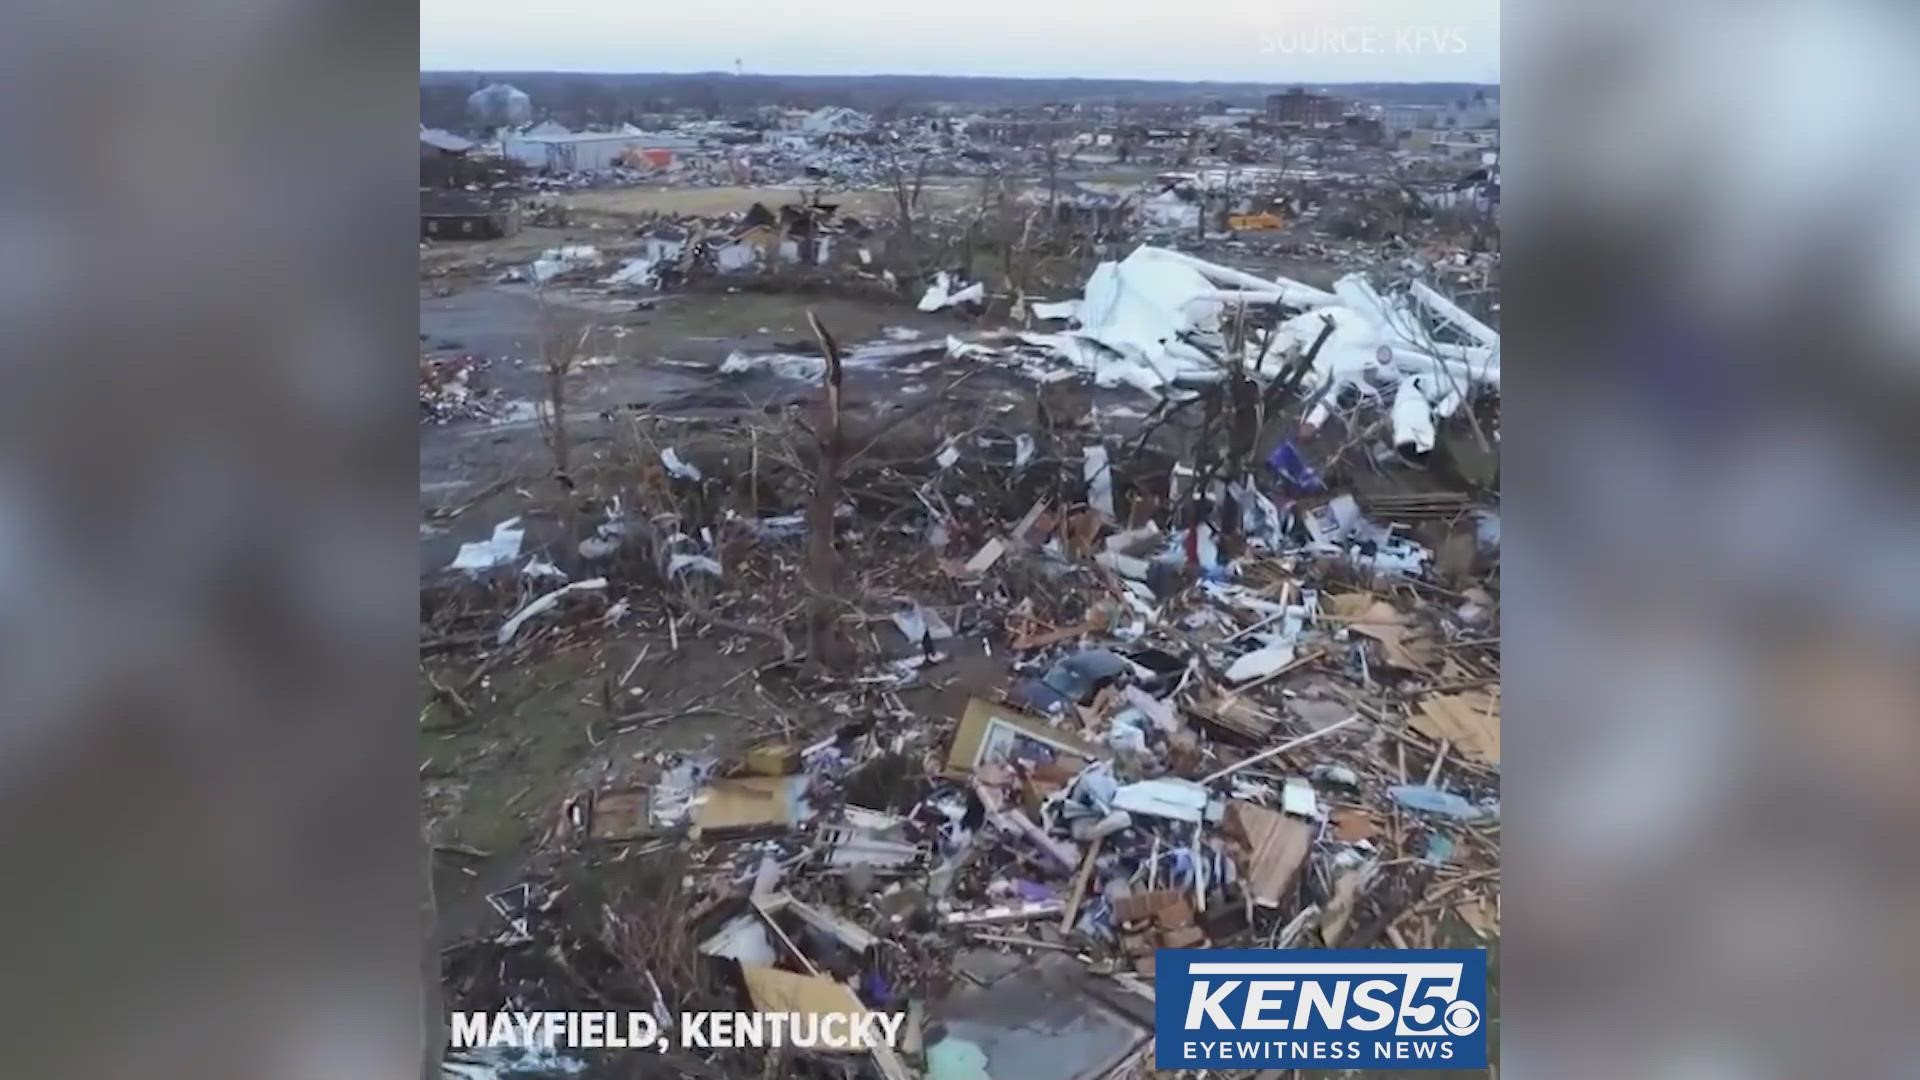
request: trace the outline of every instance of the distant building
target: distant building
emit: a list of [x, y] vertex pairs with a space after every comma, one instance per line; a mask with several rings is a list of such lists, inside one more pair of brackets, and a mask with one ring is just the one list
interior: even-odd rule
[[527, 94], [508, 84], [494, 83], [474, 92], [466, 99], [469, 121], [479, 128], [493, 128], [519, 126], [530, 122], [532, 115], [531, 99]]
[[1434, 129], [1440, 126], [1439, 121], [1445, 110], [1443, 106], [1427, 105], [1388, 105], [1382, 109], [1382, 119], [1388, 132], [1397, 135], [1417, 130]]
[[1006, 146], [1030, 146], [1046, 144], [1075, 136], [1088, 126], [1085, 122], [1074, 119], [1059, 119], [1040, 117], [988, 117], [969, 123], [967, 130], [974, 139]]
[[643, 163], [651, 168], [666, 167], [691, 151], [700, 149], [698, 140], [669, 134], [606, 132], [540, 134], [530, 133], [510, 134], [502, 139], [502, 153], [528, 167], [561, 173], [605, 171], [619, 165], [635, 167]]
[[1385, 140], [1386, 129], [1382, 119], [1375, 117], [1350, 115], [1342, 118], [1339, 135], [1360, 145], [1370, 146], [1379, 144]]
[[1269, 95], [1266, 100], [1268, 119], [1275, 122], [1311, 126], [1318, 126], [1339, 123], [1345, 111], [1345, 104], [1332, 96], [1311, 93], [1300, 87], [1296, 87], [1284, 93]]
[[1472, 98], [1460, 99], [1441, 105], [1388, 105], [1382, 111], [1388, 132], [1399, 134], [1419, 130], [1455, 131], [1478, 130], [1498, 125], [1499, 119], [1499, 99], [1478, 91]]
[[1442, 126], [1465, 130], [1481, 129], [1497, 125], [1499, 121], [1499, 97], [1488, 97], [1485, 91], [1478, 91], [1470, 98], [1450, 102], [1442, 121]]
[[501, 238], [514, 235], [520, 228], [520, 208], [516, 199], [497, 199], [462, 192], [425, 190], [421, 192], [421, 234], [423, 239], [447, 240], [456, 239], [472, 240]]

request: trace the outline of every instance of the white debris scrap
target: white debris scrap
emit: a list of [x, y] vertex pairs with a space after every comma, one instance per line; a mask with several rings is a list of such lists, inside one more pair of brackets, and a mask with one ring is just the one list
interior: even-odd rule
[[917, 645], [927, 638], [937, 641], [949, 640], [954, 637], [954, 630], [935, 609], [917, 606], [892, 613], [890, 617], [894, 624], [910, 643]]
[[490, 539], [462, 544], [448, 569], [472, 572], [484, 571], [516, 561], [520, 553], [525, 534], [521, 524], [521, 518], [517, 516], [497, 524]]
[[602, 259], [600, 251], [591, 245], [570, 245], [546, 250], [530, 267], [529, 276], [536, 283], [543, 283], [560, 274], [598, 264]]
[[824, 373], [825, 361], [821, 357], [782, 353], [750, 354], [736, 350], [719, 366], [718, 373], [724, 375], [740, 375], [763, 369], [781, 377], [816, 382]]
[[674, 448], [668, 448], [661, 451], [661, 462], [670, 475], [676, 478], [697, 482], [703, 479], [701, 471], [695, 466], [682, 460]]
[[510, 642], [522, 625], [528, 620], [557, 607], [562, 597], [570, 593], [607, 589], [607, 578], [597, 577], [561, 587], [543, 595], [530, 602], [506, 621], [498, 633], [497, 644], [503, 646]]
[[978, 304], [983, 303], [985, 295], [983, 283], [977, 282], [963, 288], [956, 288], [957, 283], [947, 271], [940, 271], [919, 302], [918, 311], [931, 312], [965, 303]]
[[1295, 659], [1295, 647], [1291, 642], [1276, 637], [1262, 639], [1267, 642], [1263, 647], [1238, 658], [1230, 665], [1225, 674], [1226, 681], [1237, 684], [1269, 676], [1281, 670]]
[[669, 577], [676, 577], [684, 571], [696, 571], [709, 574], [715, 577], [724, 577], [722, 565], [711, 557], [694, 554], [675, 554], [670, 557], [668, 571]]
[[1093, 509], [1110, 521], [1115, 520], [1117, 515], [1114, 499], [1112, 473], [1106, 449], [1100, 445], [1086, 448], [1084, 459], [1084, 475], [1089, 491], [1088, 500]]

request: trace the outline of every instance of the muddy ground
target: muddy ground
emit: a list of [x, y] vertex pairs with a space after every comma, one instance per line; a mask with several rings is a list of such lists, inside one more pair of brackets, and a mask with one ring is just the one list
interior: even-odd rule
[[[521, 515], [529, 531], [524, 553], [565, 561], [566, 526], [552, 508], [559, 500], [551, 453], [530, 404], [546, 392], [539, 355], [543, 321], [590, 329], [585, 363], [568, 380], [568, 427], [582, 484], [591, 488], [597, 470], [617, 471], [628, 459], [627, 437], [636, 421], [690, 421], [683, 453], [725, 467], [697, 449], [704, 430], [721, 443], [737, 425], [772, 418], [818, 399], [818, 383], [766, 370], [723, 376], [717, 370], [731, 354], [817, 353], [807, 319], [809, 310], [852, 352], [845, 388], [850, 412], [882, 414], [940, 393], [960, 367], [943, 356], [945, 337], [982, 329], [974, 318], [949, 312], [921, 313], [903, 300], [719, 288], [645, 298], [644, 305], [589, 290], [549, 290], [539, 298], [526, 286], [477, 280], [449, 290], [443, 278], [421, 290], [421, 348], [428, 353], [470, 353], [492, 362], [479, 381], [500, 392], [507, 405], [503, 418], [423, 425], [420, 430], [421, 568], [423, 587], [432, 587], [461, 543], [486, 537], [499, 521]], [[750, 676], [778, 656], [769, 642], [741, 635], [670, 632], [663, 624], [630, 626], [584, 647], [476, 674], [467, 649], [424, 643], [422, 776], [430, 834], [445, 849], [438, 860], [444, 940], [473, 933], [490, 914], [479, 898], [516, 878], [564, 792], [645, 750], [723, 746], [747, 729], [805, 709], [803, 702]], [[952, 715], [969, 696], [995, 691], [1006, 672], [976, 644], [959, 650], [935, 687], [910, 691], [909, 705], [933, 715]], [[985, 369], [966, 382], [967, 401], [981, 410], [1032, 413], [1035, 385], [1011, 372]], [[694, 699], [718, 710], [613, 734], [627, 712], [665, 712]], [[452, 688], [467, 709], [461, 714], [435, 686]], [[883, 354], [863, 361], [862, 344]]]

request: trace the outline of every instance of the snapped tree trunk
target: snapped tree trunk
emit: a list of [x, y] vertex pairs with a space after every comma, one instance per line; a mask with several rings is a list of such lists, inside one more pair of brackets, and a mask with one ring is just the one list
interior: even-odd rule
[[842, 424], [842, 367], [836, 344], [811, 309], [807, 317], [824, 354], [823, 395], [816, 431], [818, 458], [814, 490], [808, 509], [806, 640], [809, 658], [816, 664], [834, 672], [852, 666], [852, 644], [838, 631], [840, 564], [835, 543], [835, 512], [840, 492], [840, 474], [847, 450]]

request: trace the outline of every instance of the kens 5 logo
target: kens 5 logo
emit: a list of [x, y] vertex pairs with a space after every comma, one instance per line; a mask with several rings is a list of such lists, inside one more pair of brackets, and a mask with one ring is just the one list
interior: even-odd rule
[[1485, 1019], [1487, 992], [1486, 953], [1482, 950], [1161, 950], [1156, 954], [1155, 1063], [1158, 1069], [1346, 1068], [1480, 1068], [1488, 1064]]

